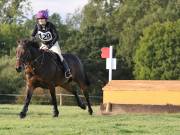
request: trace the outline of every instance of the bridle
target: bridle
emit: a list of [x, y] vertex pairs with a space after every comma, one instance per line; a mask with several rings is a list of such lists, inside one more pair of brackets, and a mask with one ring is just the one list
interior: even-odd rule
[[[31, 55], [30, 50], [27, 50], [26, 55], [20, 57], [20, 56], [17, 57], [16, 55], [16, 61], [20, 61], [24, 66], [26, 64], [28, 59], [29, 59]], [[24, 48], [20, 45], [19, 44], [17, 48]]]
[[[43, 65], [45, 55], [45, 51], [42, 51], [44, 52], [33, 60], [31, 61], [27, 61], [30, 60], [31, 56], [31, 53], [29, 49], [28, 50], [27, 48], [26, 53], [25, 55], [20, 57], [16, 57], [16, 61], [20, 61], [24, 68], [25, 67], [29, 65], [31, 65], [33, 69], [36, 69], [37, 67], [40, 68], [41, 66], [42, 65]], [[18, 48], [23, 48], [23, 46], [22, 45], [18, 45], [17, 49]], [[39, 62], [40, 62], [40, 65], [40, 66], [35, 65]], [[58, 66], [54, 60], [53, 61], [56, 66]], [[50, 53], [51, 55], [51, 52]], [[40, 61], [39, 60], [40, 58]]]
[[[28, 60], [32, 57], [31, 56], [30, 50], [27, 50], [25, 55], [21, 57], [16, 57], [16, 61], [20, 61], [22, 64], [22, 65], [26, 66], [24, 65], [30, 64]], [[44, 59], [44, 54], [46, 52], [43, 52], [43, 54], [42, 54], [33, 60], [32, 59], [31, 63], [33, 67], [36, 62], [37, 64], [37, 62], [42, 56], [41, 63], [42, 66]], [[19, 48], [23, 48], [20, 44], [18, 47]]]

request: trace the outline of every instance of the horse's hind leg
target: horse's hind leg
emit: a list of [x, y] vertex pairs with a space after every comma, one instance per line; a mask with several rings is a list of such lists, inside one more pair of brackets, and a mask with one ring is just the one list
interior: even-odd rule
[[79, 85], [84, 95], [87, 102], [88, 107], [88, 111], [91, 116], [93, 112], [93, 111], [91, 107], [90, 101], [89, 98], [88, 87], [87, 89], [88, 86], [84, 83], [79, 83]]
[[73, 93], [75, 96], [77, 103], [79, 107], [85, 110], [86, 108], [86, 106], [81, 99], [78, 94], [77, 91], [73, 91]]
[[86, 99], [88, 107], [88, 111], [91, 116], [93, 112], [93, 111], [91, 107], [90, 101], [89, 98], [89, 94], [87, 90], [88, 89], [82, 89], [84, 95]]
[[54, 87], [50, 87], [49, 90], [50, 88], [50, 93], [52, 98], [53, 110], [53, 117], [58, 117], [59, 113], [57, 106], [56, 94], [55, 89]]
[[81, 109], [86, 109], [86, 106], [83, 102], [79, 96], [77, 92], [77, 90], [73, 89], [73, 87], [69, 84], [65, 84], [67, 85], [63, 85], [62, 87], [69, 91], [74, 95], [78, 105]]

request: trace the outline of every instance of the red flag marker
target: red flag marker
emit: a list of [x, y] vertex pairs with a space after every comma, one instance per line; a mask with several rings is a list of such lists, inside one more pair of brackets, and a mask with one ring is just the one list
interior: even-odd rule
[[110, 51], [109, 47], [103, 47], [101, 50], [101, 58], [109, 58], [110, 56]]

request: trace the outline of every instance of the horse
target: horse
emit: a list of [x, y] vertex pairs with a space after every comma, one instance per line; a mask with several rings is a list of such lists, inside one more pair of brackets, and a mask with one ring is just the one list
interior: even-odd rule
[[25, 74], [26, 85], [26, 89], [27, 93], [22, 111], [19, 113], [20, 118], [25, 118], [27, 113], [29, 104], [34, 90], [38, 87], [40, 87], [44, 89], [49, 89], [51, 96], [53, 108], [53, 117], [58, 117], [59, 113], [57, 105], [56, 94], [55, 87], [59, 86], [67, 90], [72, 93], [75, 97], [78, 105], [81, 108], [85, 110], [86, 109], [86, 105], [81, 99], [78, 94], [77, 90], [74, 90], [72, 84], [77, 84], [81, 90], [86, 100], [89, 114], [92, 115], [93, 111], [91, 107], [91, 105], [89, 97], [89, 89], [90, 83], [82, 63], [79, 58], [75, 55], [71, 54], [63, 54], [63, 56], [66, 60], [68, 64], [72, 74], [72, 77], [69, 79], [65, 78], [64, 74], [64, 70], [58, 55], [50, 51], [46, 51], [42, 50], [39, 49], [39, 42], [30, 40], [28, 39], [19, 39], [21, 40], [17, 40], [16, 57], [16, 68], [17, 72], [21, 72], [23, 70]]

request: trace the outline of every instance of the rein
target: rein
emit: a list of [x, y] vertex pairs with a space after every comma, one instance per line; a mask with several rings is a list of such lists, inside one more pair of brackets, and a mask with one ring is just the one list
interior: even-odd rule
[[[43, 52], [40, 56], [36, 57], [33, 61], [32, 59], [31, 64], [30, 63], [30, 62], [28, 62], [29, 57], [30, 59], [31, 54], [30, 50], [27, 50], [27, 52], [25, 56], [21, 58], [20, 57], [16, 57], [16, 61], [20, 60], [24, 66], [24, 67], [28, 65], [31, 65], [32, 65], [33, 69], [34, 67], [33, 68], [34, 65], [34, 64], [38, 62], [38, 58], [39, 59], [42, 57], [40, 64], [42, 65], [44, 60], [44, 53], [46, 52]], [[20, 44], [18, 47], [19, 48], [23, 48]]]
[[[35, 63], [37, 63], [39, 58], [40, 59], [41, 58], [41, 62], [40, 62], [40, 65], [43, 65], [43, 62], [44, 62], [44, 55], [46, 51], [43, 51], [43, 53], [41, 55], [34, 59], [31, 63], [30, 65], [32, 65], [33, 71], [35, 70], [36, 67], [35, 67]], [[50, 58], [50, 59], [57, 66], [58, 70], [61, 70], [60, 68], [53, 58]], [[50, 55], [53, 55], [52, 51], [48, 51]], [[39, 69], [41, 66], [39, 66]], [[42, 58], [41, 57], [42, 57]]]
[[37, 60], [42, 57], [40, 64], [42, 65], [44, 60], [44, 54], [46, 52], [43, 52], [43, 54], [42, 54], [33, 60], [32, 63], [33, 64], [39, 61]]
[[[32, 66], [33, 71], [39, 66], [35, 64], [39, 62], [39, 58], [40, 60], [40, 65], [42, 65], [38, 67], [40, 68], [43, 64], [46, 51], [43, 51], [42, 54], [37, 57], [33, 60], [28, 62], [28, 59], [32, 56], [30, 50], [27, 50], [27, 52], [25, 56], [21, 58], [19, 57], [16, 58], [16, 61], [21, 60], [21, 61], [25, 68], [28, 66]], [[58, 70], [61, 70], [57, 64], [54, 59], [50, 58], [53, 63], [58, 67]], [[50, 55], [54, 56], [52, 55], [54, 54], [50, 51], [48, 51]], [[18, 47], [20, 48], [24, 48], [23, 47], [19, 45]]]

